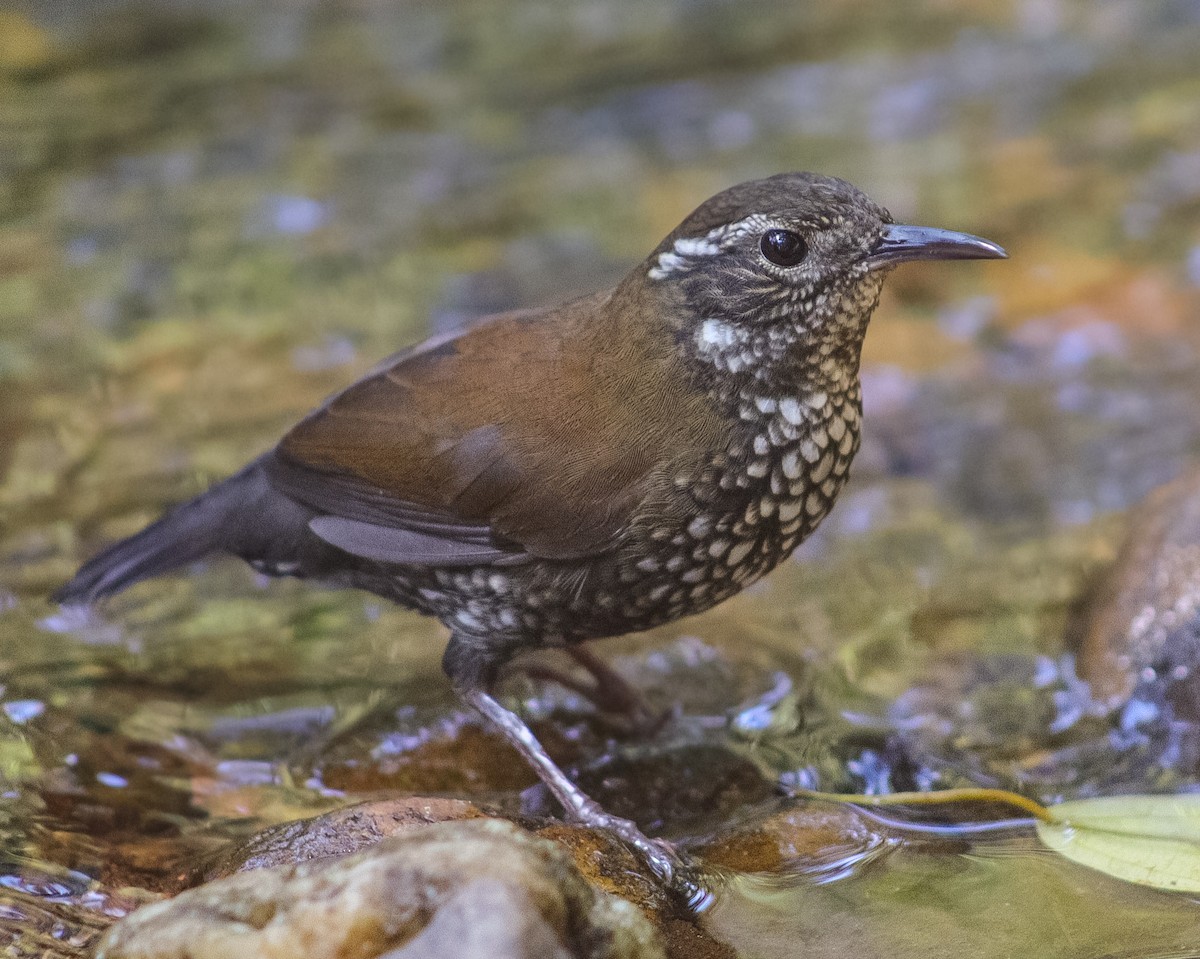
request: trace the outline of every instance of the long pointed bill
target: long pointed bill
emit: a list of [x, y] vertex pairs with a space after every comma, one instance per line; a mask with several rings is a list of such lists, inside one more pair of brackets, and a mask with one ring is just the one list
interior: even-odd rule
[[866, 259], [870, 269], [879, 269], [914, 260], [999, 259], [1008, 257], [1006, 251], [994, 242], [973, 235], [943, 229], [906, 225], [888, 225], [885, 229], [879, 242]]

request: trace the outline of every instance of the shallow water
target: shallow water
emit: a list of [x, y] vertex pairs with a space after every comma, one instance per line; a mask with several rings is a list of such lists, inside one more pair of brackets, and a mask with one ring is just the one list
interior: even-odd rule
[[1177, 899], [1069, 866], [1026, 840], [986, 844], [958, 852], [898, 846], [849, 877], [827, 883], [740, 878], [706, 918], [706, 926], [720, 938], [737, 944], [747, 955], [769, 959], [796, 955], [796, 941], [804, 942], [804, 954], [821, 958], [847, 956], [850, 942], [855, 956], [999, 957], [1016, 955], [1068, 957], [1123, 956], [1190, 956], [1195, 954], [1194, 904], [1182, 909]]
[[[229, 562], [135, 588], [89, 619], [67, 616], [44, 599], [88, 553], [244, 463], [317, 400], [402, 344], [489, 310], [548, 301], [614, 281], [702, 198], [738, 180], [796, 167], [844, 175], [890, 207], [896, 218], [983, 233], [1009, 247], [1008, 263], [909, 267], [893, 276], [871, 332], [863, 371], [868, 430], [851, 487], [821, 531], [764, 584], [703, 617], [600, 648], [675, 716], [651, 742], [615, 740], [574, 696], [514, 678], [547, 742], [602, 801], [668, 835], [702, 837], [784, 784], [869, 792], [972, 784], [1012, 787], [1044, 800], [1100, 793], [1197, 788], [1193, 731], [1142, 726], [1114, 736], [1110, 722], [1085, 715], [1063, 642], [1073, 609], [1120, 539], [1125, 509], [1200, 458], [1200, 4], [1133, 0], [859, 4], [576, 3], [294, 4], [253, 12], [231, 3], [158, 1], [131, 9], [119, 4], [0, 6], [0, 809], [7, 885], [39, 898], [63, 887], [74, 904], [106, 900], [87, 883], [172, 891], [226, 838], [383, 789], [476, 796], [511, 810], [553, 811], [528, 772], [456, 708], [439, 674], [440, 628], [366, 596], [262, 579]], [[975, 850], [909, 845], [818, 887], [806, 879], [736, 880], [705, 921], [749, 956], [795, 948], [918, 956], [987, 941], [997, 953], [1158, 956], [1191, 944], [1192, 901], [1124, 886], [1035, 852], [1026, 838]]]

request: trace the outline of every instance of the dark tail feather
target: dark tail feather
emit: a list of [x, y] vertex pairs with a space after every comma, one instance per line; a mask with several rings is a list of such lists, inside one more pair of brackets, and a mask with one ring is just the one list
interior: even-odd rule
[[70, 604], [89, 603], [122, 590], [139, 581], [171, 571], [216, 551], [226, 551], [253, 556], [260, 540], [271, 540], [270, 520], [287, 520], [275, 534], [277, 540], [293, 539], [287, 533], [302, 532], [307, 521], [300, 508], [271, 489], [258, 461], [200, 496], [176, 508], [140, 532], [113, 545], [90, 560], [52, 598], [58, 602]]

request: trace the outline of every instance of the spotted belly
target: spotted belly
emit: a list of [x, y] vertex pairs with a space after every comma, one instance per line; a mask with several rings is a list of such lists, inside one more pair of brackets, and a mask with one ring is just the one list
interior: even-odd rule
[[651, 628], [713, 607], [768, 573], [804, 540], [828, 512], [841, 485], [806, 487], [795, 497], [786, 490], [776, 494], [768, 478], [716, 497], [699, 481], [689, 491], [705, 500], [684, 524], [637, 528], [620, 548], [603, 556], [572, 562], [535, 561], [516, 566], [421, 570], [416, 576], [410, 567], [386, 584], [366, 586], [442, 619], [452, 631], [488, 639], [512, 647], [564, 644]]
[[846, 480], [859, 441], [857, 395], [853, 392], [838, 396], [816, 395], [803, 405], [795, 399], [742, 401], [743, 428], [729, 447], [677, 471], [666, 508], [650, 508], [632, 524], [619, 547], [604, 554], [574, 561], [532, 560], [518, 565], [447, 568], [380, 570], [353, 583], [440, 618], [453, 632], [508, 647], [556, 645], [645, 629], [711, 608], [765, 575], [794, 550], [828, 514]]

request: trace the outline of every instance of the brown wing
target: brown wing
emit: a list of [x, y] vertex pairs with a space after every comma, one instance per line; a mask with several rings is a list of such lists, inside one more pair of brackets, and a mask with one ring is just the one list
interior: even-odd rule
[[720, 424], [705, 404], [690, 399], [670, 358], [675, 351], [644, 323], [615, 324], [606, 320], [609, 299], [595, 296], [552, 311], [503, 315], [458, 337], [401, 354], [337, 396], [296, 426], [281, 442], [268, 468], [272, 484], [322, 514], [310, 524], [318, 536], [348, 552], [387, 562], [447, 565], [521, 561], [529, 557], [570, 558], [591, 555], [613, 548], [639, 509], [660, 499], [671, 465], [697, 443], [710, 444]]

